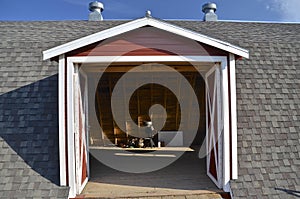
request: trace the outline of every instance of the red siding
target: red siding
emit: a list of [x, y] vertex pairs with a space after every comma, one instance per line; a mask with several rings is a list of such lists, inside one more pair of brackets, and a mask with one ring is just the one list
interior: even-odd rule
[[119, 56], [123, 55], [130, 56], [138, 56], [145, 55], [143, 56], [172, 55], [188, 55], [199, 56], [201, 55], [206, 56], [210, 55], [219, 56], [225, 56], [228, 54], [226, 52], [218, 49], [180, 36], [164, 31], [151, 27], [144, 27], [105, 40], [100, 42], [95, 43], [90, 45], [76, 50], [72, 52], [68, 53], [68, 56]]

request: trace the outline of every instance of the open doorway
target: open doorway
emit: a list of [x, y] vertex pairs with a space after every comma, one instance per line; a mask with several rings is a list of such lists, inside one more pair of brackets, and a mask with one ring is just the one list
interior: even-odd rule
[[[89, 105], [89, 135], [88, 139], [90, 151], [97, 150], [106, 151], [115, 155], [117, 150], [123, 149], [135, 153], [139, 153], [138, 158], [145, 158], [143, 154], [154, 151], [160, 150], [160, 154], [165, 155], [177, 155], [178, 150], [182, 156], [166, 167], [159, 170], [146, 173], [136, 174], [132, 174], [112, 169], [94, 157], [90, 157], [90, 176], [89, 183], [83, 192], [86, 194], [95, 194], [93, 187], [103, 188], [102, 196], [106, 186], [119, 186], [117, 190], [124, 189], [125, 196], [130, 185], [133, 189], [137, 188], [137, 193], [142, 191], [136, 187], [144, 187], [143, 191], [160, 190], [157, 194], [166, 194], [175, 190], [180, 191], [177, 193], [194, 190], [195, 193], [200, 190], [213, 191], [215, 192], [219, 190], [206, 175], [206, 158], [198, 159], [198, 153], [199, 149], [205, 138], [206, 132], [206, 116], [205, 81], [202, 75], [197, 71], [188, 63], [168, 63], [168, 65], [180, 72], [193, 88], [193, 91], [196, 95], [200, 112], [200, 118], [197, 122], [197, 131], [192, 138], [192, 142], [186, 142], [191, 136], [189, 133], [189, 123], [195, 122], [191, 114], [186, 121], [184, 130], [180, 132], [178, 130], [181, 119], [181, 109], [177, 98], [172, 91], [158, 84], [146, 84], [136, 88], [129, 101], [129, 108], [130, 118], [124, 117], [124, 122], [121, 126], [115, 122], [111, 109], [111, 103], [112, 92], [122, 76], [131, 68], [135, 68], [135, 65], [129, 64], [124, 64], [112, 65], [103, 71], [99, 80], [99, 74], [95, 73], [95, 68], [100, 68], [102, 67], [92, 65], [81, 68], [88, 77], [89, 91], [94, 91], [94, 98], [89, 95], [89, 102], [94, 102], [95, 106]], [[150, 137], [154, 143], [154, 145], [149, 144], [145, 138], [142, 146], [137, 141], [138, 136], [132, 136], [129, 130], [140, 130], [131, 128], [126, 122], [131, 118], [138, 127], [146, 126], [148, 121], [153, 119], [149, 109], [155, 104], [159, 104], [165, 109], [167, 116], [162, 128]], [[180, 87], [180, 81], [169, 74], [165, 77], [171, 79], [180, 91], [184, 98], [190, 94]], [[214, 63], [201, 63], [202, 72], [206, 71], [214, 65]], [[126, 93], [126, 88], [137, 85], [132, 85], [121, 83], [121, 86]], [[124, 107], [125, 103], [123, 99], [119, 99], [118, 104], [120, 108]], [[188, 111], [193, 112], [196, 104], [190, 103]], [[163, 156], [156, 156], [161, 158], [152, 159], [151, 161], [161, 161]], [[173, 132], [172, 136], [167, 134]], [[101, 130], [97, 129], [101, 125]], [[155, 71], [159, 73], [164, 71]]]
[[[201, 73], [214, 65], [214, 63], [201, 63], [201, 69], [199, 73], [190, 63], [163, 63], [175, 69], [186, 82], [180, 82], [183, 81], [171, 72], [160, 70], [154, 67], [150, 67], [151, 75], [145, 67], [143, 71], [135, 72], [133, 77], [131, 77], [130, 82], [125, 82], [122, 78], [128, 71], [137, 66], [130, 63], [123, 63], [122, 65], [118, 64], [112, 65], [104, 70], [99, 69], [101, 74], [95, 72], [94, 68], [100, 69], [99, 65], [94, 66], [82, 67], [89, 78], [89, 97], [89, 147], [103, 147], [114, 146], [129, 149], [135, 148], [144, 149], [148, 147], [153, 147], [163, 146], [170, 147], [174, 146], [179, 147], [188, 147], [192, 145], [198, 145], [202, 144], [206, 134], [205, 82]], [[155, 82], [156, 77], [154, 73], [163, 74], [163, 81], [167, 81], [172, 84], [176, 91], [170, 89], [164, 85]], [[145, 140], [139, 147], [137, 138], [147, 138], [147, 127], [149, 123], [152, 128], [151, 137], [154, 143], [150, 144]], [[117, 84], [122, 93], [112, 105], [112, 96]], [[138, 79], [142, 74], [146, 76], [154, 81], [152, 82], [139, 85]], [[121, 120], [121, 122], [116, 121], [112, 108], [113, 106]], [[190, 90], [186, 89], [183, 83], [188, 83], [191, 88]], [[193, 95], [196, 97], [196, 103], [189, 98]], [[180, 101], [189, 101], [184, 106], [180, 104]], [[153, 111], [157, 106], [159, 110]], [[132, 144], [132, 139], [137, 141]], [[182, 112], [188, 112], [184, 116]], [[128, 109], [128, 116], [125, 109]], [[157, 63], [149, 65], [155, 66]], [[130, 94], [130, 90], [135, 91]]]
[[[101, 138], [98, 132], [90, 132], [90, 146], [108, 146], [112, 144], [119, 147], [126, 148], [146, 148], [151, 145], [146, 142], [139, 146], [138, 143], [132, 143], [131, 140], [140, 137], [145, 138], [147, 129], [139, 128], [135, 129], [130, 122], [131, 120], [135, 123], [137, 127], [147, 127], [148, 123], [154, 121], [153, 127], [156, 132], [153, 132], [153, 137], [154, 147], [157, 147], [159, 141], [161, 146], [176, 146], [181, 147], [189, 145], [185, 141], [191, 139], [189, 134], [191, 123], [196, 122], [193, 118], [193, 114], [188, 114], [189, 118], [184, 118], [186, 123], [182, 124], [183, 118], [181, 118], [181, 107], [177, 98], [182, 98], [188, 101], [190, 95], [181, 84], [180, 79], [178, 79], [170, 73], [166, 73], [166, 78], [174, 84], [179, 91], [180, 96], [176, 96], [171, 90], [161, 85], [154, 83], [145, 84], [139, 87], [136, 85], [138, 84], [133, 78], [130, 83], [126, 82], [120, 82], [122, 92], [126, 92], [131, 87], [135, 88], [134, 93], [130, 96], [129, 105], [126, 106], [126, 100], [121, 97], [117, 101], [115, 109], [120, 110], [122, 113], [125, 106], [129, 108], [130, 118], [126, 118], [125, 113], [121, 114], [123, 123], [117, 124], [112, 113], [112, 93], [116, 85], [125, 72], [105, 72], [102, 76], [97, 86], [95, 97], [95, 108], [99, 125], [102, 127]], [[181, 73], [188, 81], [197, 97], [198, 107], [200, 111], [200, 120], [196, 121], [198, 127], [196, 137], [193, 141], [193, 145], [201, 145], [205, 135], [205, 124], [206, 120], [205, 105], [205, 81], [198, 72], [192, 71]], [[151, 107], [159, 104], [164, 108], [165, 112], [155, 113], [151, 113]], [[190, 102], [186, 111], [192, 113], [195, 109], [195, 105]], [[171, 139], [166, 136], [168, 132], [172, 138], [172, 132], [179, 140], [174, 140], [171, 144]], [[183, 132], [179, 135], [178, 131], [181, 123]], [[161, 124], [164, 114], [166, 114], [165, 122]], [[134, 136], [136, 130], [141, 136]], [[136, 73], [137, 78], [141, 75]]]

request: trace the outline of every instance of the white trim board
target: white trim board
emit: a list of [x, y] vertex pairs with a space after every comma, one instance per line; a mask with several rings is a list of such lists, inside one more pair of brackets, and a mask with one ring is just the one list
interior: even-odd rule
[[[229, 97], [229, 92], [228, 83], [229, 79], [228, 74], [228, 69], [227, 67], [221, 69], [221, 96], [220, 96], [222, 100], [222, 109], [221, 113], [223, 114], [222, 117], [222, 121], [224, 126], [223, 129], [223, 180], [223, 188], [225, 188], [225, 186], [230, 180], [230, 129], [230, 121], [229, 108], [230, 104]], [[226, 64], [227, 66], [227, 61]], [[228, 190], [223, 190], [226, 191]]]
[[59, 107], [59, 151], [60, 171], [60, 184], [61, 186], [65, 186], [67, 185], [66, 164], [67, 160], [66, 159], [66, 148], [65, 127], [66, 123], [65, 122], [65, 59], [64, 55], [60, 55], [59, 58], [59, 70], [58, 77], [59, 87], [58, 85], [59, 101], [58, 105]]
[[83, 57], [79, 56], [77, 57], [68, 57], [67, 60], [73, 63], [105, 63], [110, 64], [108, 63], [127, 62], [220, 62], [222, 63], [222, 67], [226, 67], [227, 65], [227, 57], [225, 56], [97, 56]]
[[151, 26], [155, 28], [179, 35], [180, 36], [194, 40], [217, 48], [231, 53], [237, 55], [247, 58], [249, 58], [249, 51], [247, 50], [223, 41], [209, 37], [194, 31], [171, 24], [164, 21], [147, 17], [139, 19], [108, 29], [99, 32], [79, 39], [75, 40], [53, 48], [43, 51], [43, 61], [66, 53], [74, 50], [91, 44], [108, 38], [112, 37], [146, 26]]
[[67, 111], [68, 119], [67, 123], [68, 129], [68, 133], [67, 137], [68, 145], [67, 143], [68, 149], [68, 175], [69, 179], [68, 180], [70, 189], [69, 190], [69, 197], [71, 198], [76, 196], [76, 174], [75, 169], [76, 171], [75, 164], [75, 153], [74, 142], [75, 144], [74, 137], [75, 130], [74, 125], [74, 82], [74, 64], [71, 62], [67, 62], [67, 86], [66, 84], [67, 90]]
[[232, 152], [231, 150], [232, 156], [232, 179], [238, 179], [238, 166], [237, 161], [238, 163], [237, 154], [237, 110], [236, 105], [237, 107], [236, 90], [236, 72], [235, 59], [233, 54], [230, 54], [229, 58], [230, 64], [229, 63], [230, 71], [230, 80], [229, 78], [230, 83], [231, 105], [231, 128]]

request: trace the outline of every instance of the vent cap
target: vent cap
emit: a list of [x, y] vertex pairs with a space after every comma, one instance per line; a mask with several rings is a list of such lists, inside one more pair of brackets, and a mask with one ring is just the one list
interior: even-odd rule
[[91, 12], [89, 15], [89, 21], [101, 21], [103, 20], [102, 13], [103, 9], [104, 11], [104, 6], [101, 2], [95, 1], [90, 3], [89, 4], [89, 9]]
[[203, 11], [205, 15], [204, 14], [204, 19], [202, 20], [207, 21], [216, 21], [218, 20], [218, 16], [215, 13], [217, 9], [217, 5], [214, 3], [209, 3], [211, 2], [204, 4], [202, 7], [202, 11]]

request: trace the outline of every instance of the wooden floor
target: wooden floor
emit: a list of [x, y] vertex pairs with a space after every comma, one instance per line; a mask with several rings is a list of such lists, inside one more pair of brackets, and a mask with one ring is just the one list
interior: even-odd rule
[[[184, 153], [184, 155], [172, 164], [165, 168], [154, 172], [139, 174], [133, 174], [117, 171], [102, 164], [95, 159], [91, 157], [91, 178], [82, 193], [86, 197], [113, 198], [118, 198], [150, 196], [160, 197], [165, 196], [193, 195], [210, 194], [214, 195], [222, 191], [217, 188], [207, 176], [206, 173], [205, 159], [199, 159], [197, 156], [198, 150], [193, 151], [188, 151]], [[215, 195], [214, 198], [218, 198]]]

